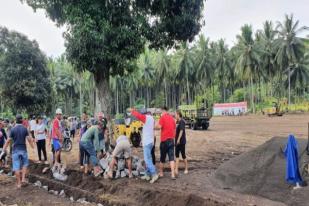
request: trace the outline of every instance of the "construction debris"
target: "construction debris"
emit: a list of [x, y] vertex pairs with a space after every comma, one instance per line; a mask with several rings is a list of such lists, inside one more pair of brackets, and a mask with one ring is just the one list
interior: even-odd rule
[[[121, 178], [128, 177], [129, 175], [129, 171], [126, 165], [126, 162], [124, 156], [120, 156], [122, 157], [118, 158], [117, 165], [115, 171], [113, 171], [114, 177], [115, 178]], [[144, 160], [141, 159], [137, 156], [132, 156], [132, 175], [136, 177], [145, 174], [145, 165]], [[109, 153], [107, 153], [107, 155], [99, 161], [99, 164], [104, 171], [104, 178], [108, 178], [107, 175], [107, 174], [109, 171], [110, 170], [109, 165], [112, 160], [112, 155]]]
[[59, 194], [59, 196], [65, 198], [66, 196], [65, 192], [63, 191], [65, 190], [61, 190]]
[[39, 181], [37, 181], [33, 184], [38, 187], [42, 187], [42, 183]]
[[68, 177], [69, 176], [65, 175], [65, 169], [66, 169], [65, 165], [60, 165], [59, 167], [55, 166], [52, 169], [53, 177], [58, 180], [62, 181], [66, 181]]

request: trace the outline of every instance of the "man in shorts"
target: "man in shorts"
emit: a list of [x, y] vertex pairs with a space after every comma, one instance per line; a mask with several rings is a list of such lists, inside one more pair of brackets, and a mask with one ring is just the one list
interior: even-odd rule
[[60, 166], [61, 146], [62, 140], [61, 123], [62, 114], [62, 110], [58, 108], [56, 111], [56, 116], [52, 124], [51, 139], [53, 147], [53, 151], [55, 152], [54, 158], [54, 166], [56, 167]]
[[118, 158], [119, 158], [123, 155], [126, 161], [129, 172], [129, 178], [132, 178], [132, 171], [131, 152], [131, 145], [127, 136], [126, 137], [124, 133], [119, 132], [119, 136], [116, 141], [116, 145], [114, 150], [112, 154], [113, 160], [110, 162], [108, 176], [109, 178], [113, 178], [113, 174], [114, 166], [116, 163]]
[[175, 168], [174, 147], [174, 141], [175, 137], [176, 125], [174, 118], [169, 114], [168, 113], [168, 108], [165, 106], [161, 108], [162, 113], [159, 121], [156, 125], [156, 129], [161, 129], [161, 133], [160, 142], [161, 140], [160, 147], [160, 173], [160, 177], [163, 177], [163, 167], [166, 160], [166, 156], [168, 156], [170, 164], [171, 172], [171, 177], [174, 181], [176, 179], [175, 174]]
[[176, 130], [176, 134], [175, 143], [176, 147], [175, 151], [176, 155], [176, 167], [175, 172], [176, 176], [178, 175], [179, 167], [179, 158], [181, 152], [182, 158], [183, 160], [185, 165], [185, 169], [184, 174], [188, 174], [188, 161], [187, 161], [185, 149], [186, 145], [186, 136], [185, 125], [185, 121], [182, 117], [182, 113], [179, 111], [177, 111], [176, 114], [177, 126]]
[[33, 138], [29, 137], [29, 134], [27, 128], [25, 128], [22, 124], [23, 119], [21, 115], [17, 115], [16, 118], [16, 125], [11, 131], [10, 136], [7, 140], [0, 155], [0, 160], [5, 153], [6, 152], [4, 152], [12, 141], [13, 141], [12, 155], [13, 166], [13, 170], [15, 173], [16, 178], [17, 182], [17, 188], [21, 188], [22, 184], [26, 182], [26, 178], [27, 168], [29, 164], [28, 155], [26, 145], [26, 138], [31, 146], [34, 150], [34, 147]]

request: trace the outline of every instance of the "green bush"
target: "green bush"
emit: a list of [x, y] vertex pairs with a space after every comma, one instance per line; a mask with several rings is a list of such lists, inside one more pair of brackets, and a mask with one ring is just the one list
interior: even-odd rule
[[233, 94], [230, 98], [230, 100], [229, 98], [230, 102], [240, 102], [244, 101], [245, 94], [246, 92], [244, 88], [239, 88], [241, 89], [236, 89]]

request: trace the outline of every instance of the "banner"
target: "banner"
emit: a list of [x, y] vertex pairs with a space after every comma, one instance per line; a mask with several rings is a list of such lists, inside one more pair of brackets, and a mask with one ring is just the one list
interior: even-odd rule
[[235, 103], [225, 103], [219, 104], [221, 103], [214, 104], [213, 109], [213, 115], [216, 116], [228, 116], [241, 115], [247, 112], [247, 102], [239, 102]]

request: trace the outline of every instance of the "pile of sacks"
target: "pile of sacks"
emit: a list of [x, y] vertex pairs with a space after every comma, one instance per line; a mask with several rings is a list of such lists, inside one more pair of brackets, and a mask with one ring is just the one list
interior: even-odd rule
[[[129, 171], [127, 167], [126, 166], [126, 162], [124, 156], [121, 156], [118, 160], [115, 168], [117, 169], [113, 172], [114, 179], [127, 177], [129, 176]], [[145, 165], [144, 160], [143, 160], [136, 156], [132, 156], [132, 175], [136, 177], [140, 176], [145, 175]], [[106, 153], [108, 154], [103, 158], [101, 159], [99, 163], [101, 167], [104, 171], [104, 177], [107, 178], [107, 174], [109, 171], [110, 170], [109, 165], [112, 160], [112, 157], [110, 153]]]

